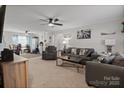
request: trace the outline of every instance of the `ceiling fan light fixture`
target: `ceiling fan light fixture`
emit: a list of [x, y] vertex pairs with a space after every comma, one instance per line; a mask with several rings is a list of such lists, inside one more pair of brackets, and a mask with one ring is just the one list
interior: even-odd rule
[[55, 25], [51, 23], [50, 23], [47, 25], [51, 27]]
[[62, 26], [64, 25], [58, 22], [56, 22], [60, 20], [57, 18], [49, 18], [47, 19], [39, 19], [48, 23], [45, 23], [50, 27], [58, 26]]

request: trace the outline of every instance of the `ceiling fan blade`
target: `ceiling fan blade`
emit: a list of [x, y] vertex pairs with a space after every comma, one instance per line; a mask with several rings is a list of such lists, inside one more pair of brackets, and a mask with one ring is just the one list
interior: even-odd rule
[[63, 26], [63, 24], [57, 23], [53, 23], [54, 25]]
[[44, 19], [40, 19], [41, 21], [48, 22], [47, 18], [46, 20]]
[[44, 24], [39, 24], [42, 25], [48, 25], [48, 23]]
[[59, 21], [59, 19], [57, 18], [55, 18], [54, 21], [55, 22]]

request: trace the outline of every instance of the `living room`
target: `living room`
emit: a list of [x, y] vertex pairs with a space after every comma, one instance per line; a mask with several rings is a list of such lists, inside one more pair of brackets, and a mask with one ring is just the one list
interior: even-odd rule
[[[121, 71], [124, 71], [123, 65], [124, 53], [124, 5], [106, 5], [102, 6], [90, 5], [57, 5], [29, 5], [31, 6], [25, 5], [20, 6], [16, 5], [7, 5], [6, 7], [4, 25], [3, 33], [2, 38], [2, 42], [0, 45], [0, 51], [3, 51], [4, 47], [14, 51], [14, 56], [17, 55], [25, 58], [26, 65], [28, 69], [28, 76], [26, 76], [28, 84], [29, 85], [24, 87], [38, 88], [36, 87], [42, 88], [44, 87], [49, 88], [53, 87], [60, 88], [72, 88], [95, 87], [124, 87], [123, 82], [123, 75]], [[111, 60], [115, 60], [117, 55], [121, 56], [118, 63], [114, 63], [111, 67], [112, 62]], [[5, 84], [3, 85], [7, 85], [3, 87], [19, 87], [15, 85], [10, 86], [12, 82], [10, 82], [10, 85]], [[18, 51], [18, 45], [21, 44], [21, 50]], [[48, 53], [47, 55], [48, 50], [56, 53]], [[104, 68], [100, 70], [103, 66], [108, 67], [104, 70]], [[107, 82], [114, 81], [113, 85]], [[4, 84], [6, 82], [2, 76]], [[113, 78], [120, 79], [118, 80], [113, 80]], [[104, 72], [104, 75], [98, 76]], [[108, 61], [101, 63], [106, 60], [110, 59]], [[4, 75], [4, 70], [1, 75]], [[21, 82], [17, 84], [20, 86]], [[96, 71], [99, 73], [97, 76]], [[114, 65], [118, 65], [116, 68]], [[121, 58], [121, 63], [119, 62]], [[96, 75], [95, 77], [91, 75]], [[112, 69], [118, 68], [115, 70]], [[93, 48], [93, 52], [91, 51]], [[108, 70], [111, 68], [112, 70]]]

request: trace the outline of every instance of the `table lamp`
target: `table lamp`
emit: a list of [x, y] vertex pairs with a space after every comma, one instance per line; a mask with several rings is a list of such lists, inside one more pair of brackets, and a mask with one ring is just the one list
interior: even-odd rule
[[112, 51], [112, 46], [116, 45], [115, 44], [115, 39], [107, 39], [105, 40], [105, 44], [107, 47], [107, 53], [111, 53]]

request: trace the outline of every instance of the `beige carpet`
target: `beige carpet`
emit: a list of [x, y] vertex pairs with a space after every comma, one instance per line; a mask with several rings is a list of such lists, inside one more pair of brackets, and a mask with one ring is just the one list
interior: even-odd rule
[[26, 58], [30, 58], [39, 57], [42, 55], [40, 54], [34, 54], [28, 53], [24, 53], [20, 55]]
[[84, 88], [88, 87], [85, 81], [84, 70], [82, 69], [80, 69], [80, 73], [78, 73], [76, 68], [66, 67], [64, 67], [56, 66], [55, 61], [47, 61], [41, 60], [41, 57], [37, 57], [29, 59], [29, 87], [34, 88]]

